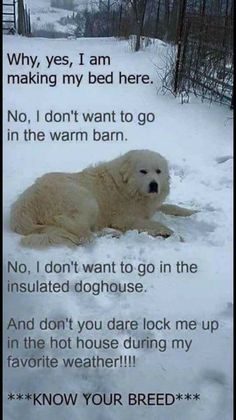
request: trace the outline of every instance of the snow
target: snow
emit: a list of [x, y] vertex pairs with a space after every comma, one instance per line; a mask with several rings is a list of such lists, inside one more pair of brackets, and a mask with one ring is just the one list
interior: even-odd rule
[[[73, 15], [73, 11], [66, 9], [51, 7], [51, 3], [50, 0], [42, 0], [38, 1], [34, 0], [28, 0], [26, 3], [28, 8], [30, 9], [32, 25], [32, 30], [33, 34], [38, 31], [46, 31], [53, 32], [64, 33], [68, 35], [73, 35], [76, 28], [76, 24], [62, 24], [63, 18], [71, 17]], [[75, 11], [81, 10], [85, 9], [88, 5], [88, 0], [79, 0], [74, 2], [75, 6]]]
[[[232, 416], [231, 405], [232, 385], [232, 206], [232, 112], [226, 107], [205, 103], [192, 97], [190, 103], [182, 105], [174, 96], [157, 94], [159, 80], [156, 73], [156, 66], [162, 61], [166, 46], [159, 41], [138, 53], [131, 53], [128, 42], [111, 39], [50, 40], [35, 38], [31, 39], [6, 36], [4, 40], [4, 53], [20, 51], [29, 54], [38, 54], [42, 62], [45, 55], [69, 55], [74, 61], [80, 51], [90, 55], [110, 55], [112, 62], [110, 67], [91, 69], [97, 72], [122, 71], [128, 73], [149, 73], [153, 80], [153, 84], [141, 86], [133, 85], [126, 86], [108, 85], [94, 86], [82, 85], [78, 88], [70, 86], [18, 86], [10, 87], [5, 84], [4, 99], [5, 110], [4, 175], [4, 238], [6, 270], [8, 260], [24, 262], [32, 272], [38, 259], [43, 265], [51, 261], [63, 263], [73, 261], [84, 263], [126, 262], [137, 268], [140, 263], [151, 263], [158, 267], [161, 261], [174, 265], [178, 261], [198, 264], [197, 274], [161, 274], [157, 271], [140, 278], [136, 271], [131, 274], [78, 274], [74, 275], [58, 274], [32, 276], [5, 274], [5, 288], [8, 279], [20, 281], [49, 280], [62, 282], [70, 278], [71, 284], [80, 280], [89, 281], [144, 282], [147, 292], [139, 294], [122, 294], [106, 293], [96, 296], [90, 294], [70, 293], [31, 295], [5, 293], [5, 320], [12, 316], [21, 319], [34, 318], [64, 319], [71, 316], [76, 320], [108, 320], [114, 317], [125, 320], [160, 319], [166, 318], [173, 321], [179, 319], [196, 320], [199, 326], [202, 320], [218, 320], [220, 328], [212, 334], [206, 331], [181, 332], [185, 339], [193, 338], [191, 351], [171, 350], [162, 353], [156, 350], [144, 349], [125, 352], [136, 356], [136, 368], [85, 369], [5, 369], [5, 392], [113, 392], [121, 392], [124, 396], [131, 392], [146, 392], [201, 393], [201, 401], [180, 401], [171, 406], [58, 406], [34, 406], [26, 401], [5, 403], [5, 420], [57, 419], [126, 420], [134, 419], [183, 420], [230, 420]], [[11, 232], [8, 225], [10, 207], [16, 197], [40, 175], [53, 171], [79, 171], [88, 165], [113, 158], [129, 150], [145, 148], [157, 151], [168, 159], [171, 173], [171, 190], [168, 202], [198, 209], [199, 213], [183, 219], [158, 214], [156, 218], [164, 222], [177, 233], [169, 239], [153, 238], [144, 233], [128, 232], [118, 239], [107, 237], [97, 238], [90, 244], [73, 249], [61, 248], [36, 251], [22, 248], [19, 243], [19, 236]], [[7, 143], [7, 109], [17, 109], [35, 119], [34, 109], [44, 112], [51, 110], [64, 111], [75, 109], [81, 112], [111, 111], [140, 112], [153, 112], [156, 116], [155, 122], [141, 126], [131, 123], [122, 126], [128, 141], [115, 143], [75, 142], [55, 144], [51, 142]], [[119, 332], [86, 332], [85, 338], [104, 336], [123, 339], [130, 335], [134, 338], [146, 338], [147, 333], [139, 330]], [[173, 338], [180, 333], [164, 331], [150, 331], [147, 336], [160, 340]], [[80, 356], [84, 354], [77, 350], [48, 350], [47, 355]], [[39, 356], [47, 351], [21, 350], [13, 352], [22, 357], [28, 357], [29, 353]], [[99, 355], [115, 357], [126, 351], [119, 349], [112, 352], [100, 350]], [[58, 129], [58, 123], [42, 124], [36, 129], [48, 130]], [[72, 130], [76, 123], [64, 124], [62, 128]], [[39, 337], [46, 333], [31, 331], [28, 335]], [[7, 60], [4, 59], [5, 78], [9, 70]], [[9, 127], [22, 130], [22, 122]], [[52, 336], [65, 337], [66, 333], [59, 331]], [[15, 72], [25, 72], [24, 66], [19, 66]], [[60, 74], [65, 70], [59, 66], [56, 71]], [[101, 123], [99, 127], [106, 130], [106, 125]], [[81, 130], [88, 127], [80, 123]], [[178, 235], [185, 239], [180, 243]]]
[[[28, 7], [34, 12], [40, 9], [47, 7], [49, 7], [51, 3], [51, 0], [28, 0], [27, 3]], [[78, 0], [74, 1], [75, 6], [78, 7], [82, 5], [85, 7], [89, 1], [87, 0]]]

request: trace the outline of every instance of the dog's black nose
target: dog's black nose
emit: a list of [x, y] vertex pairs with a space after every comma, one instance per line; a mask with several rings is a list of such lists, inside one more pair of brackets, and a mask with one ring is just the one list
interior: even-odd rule
[[149, 185], [149, 192], [152, 193], [157, 193], [158, 191], [158, 185], [156, 181], [152, 181]]

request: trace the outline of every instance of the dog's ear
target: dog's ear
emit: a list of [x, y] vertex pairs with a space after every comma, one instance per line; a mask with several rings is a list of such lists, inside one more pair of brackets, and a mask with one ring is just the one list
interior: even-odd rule
[[120, 169], [119, 171], [121, 176], [124, 183], [127, 183], [129, 179], [130, 175], [130, 168], [131, 164], [130, 159], [127, 158], [122, 164], [121, 163]]

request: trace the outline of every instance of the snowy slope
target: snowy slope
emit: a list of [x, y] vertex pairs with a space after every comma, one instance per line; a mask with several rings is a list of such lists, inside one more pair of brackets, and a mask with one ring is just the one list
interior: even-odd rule
[[[50, 6], [51, 2], [51, 0], [29, 0], [26, 2], [29, 8], [34, 12], [35, 12], [40, 9], [45, 8]], [[89, 2], [89, 0], [77, 0], [73, 2], [75, 4], [77, 8], [82, 6], [85, 7]]]
[[[27, 6], [30, 10], [33, 34], [38, 31], [42, 30], [52, 32], [57, 32], [69, 34], [74, 34], [75, 28], [76, 30], [76, 25], [72, 24], [62, 24], [63, 17], [64, 18], [72, 16], [73, 12], [69, 10], [52, 7], [50, 0], [42, 0], [38, 1], [34, 0], [27, 0]], [[75, 10], [80, 10], [85, 8], [87, 4], [87, 0], [78, 1], [74, 3], [76, 7]]]
[[[37, 392], [144, 392], [202, 393], [200, 402], [181, 401], [170, 407], [108, 407], [35, 407], [24, 401], [17, 405], [6, 403], [5, 420], [79, 419], [104, 420], [158, 419], [164, 420], [231, 420], [231, 364], [232, 252], [232, 114], [229, 108], [203, 103], [192, 97], [190, 104], [182, 105], [170, 95], [156, 95], [157, 80], [155, 64], [159, 64], [166, 50], [161, 42], [137, 54], [130, 52], [127, 42], [119, 42], [113, 39], [49, 40], [5, 37], [5, 52], [22, 51], [42, 57], [47, 54], [68, 54], [74, 59], [80, 51], [89, 55], [108, 54], [112, 59], [111, 69], [134, 73], [148, 73], [153, 77], [154, 85], [144, 86], [82, 86], [78, 89], [74, 87], [5, 87], [5, 111], [9, 108], [31, 113], [36, 108], [45, 112], [51, 109], [61, 111], [76, 109], [80, 111], [98, 111], [154, 112], [157, 116], [155, 123], [144, 126], [126, 123], [124, 130], [129, 141], [113, 143], [66, 143], [62, 144], [44, 143], [4, 143], [4, 203], [5, 261], [18, 259], [33, 269], [37, 260], [45, 263], [51, 260], [62, 262], [76, 260], [80, 263], [124, 261], [137, 267], [138, 263], [151, 263], [184, 261], [198, 264], [198, 274], [149, 274], [141, 279], [148, 291], [140, 295], [104, 294], [97, 296], [74, 293], [36, 296], [7, 295], [6, 317], [14, 315], [22, 319], [33, 316], [37, 319], [41, 317], [107, 320], [113, 317], [126, 320], [147, 318], [152, 319], [184, 319], [201, 321], [217, 319], [220, 324], [219, 330], [211, 335], [204, 331], [184, 332], [184, 338], [193, 337], [193, 345], [190, 352], [178, 351], [136, 350], [136, 368], [102, 369], [43, 370], [26, 369], [6, 371], [6, 391]], [[10, 232], [8, 224], [10, 206], [20, 192], [46, 171], [78, 171], [91, 164], [111, 159], [133, 148], [138, 149], [146, 148], [158, 151], [168, 159], [171, 171], [171, 190], [169, 202], [199, 209], [199, 213], [187, 219], [180, 219], [162, 215], [156, 216], [183, 237], [185, 242], [180, 242], [177, 236], [165, 240], [129, 231], [119, 239], [108, 237], [96, 238], [93, 243], [73, 250], [62, 248], [37, 252], [20, 247], [18, 235]], [[140, 281], [140, 277], [135, 273], [128, 275], [75, 275], [69, 277], [72, 282], [80, 280]], [[119, 332], [120, 340], [130, 334], [134, 338], [147, 338], [142, 331]], [[159, 339], [169, 337], [168, 332], [151, 332], [148, 337]], [[69, 276], [50, 274], [50, 280], [65, 281]], [[63, 354], [78, 355], [75, 350], [65, 350]], [[73, 129], [76, 125], [64, 123], [63, 128]], [[17, 353], [26, 356], [30, 353], [22, 350]], [[40, 127], [46, 131], [49, 127], [45, 124]], [[11, 278], [23, 281], [20, 275]], [[5, 73], [9, 70], [5, 59]], [[63, 332], [53, 333], [61, 337]], [[108, 352], [99, 352], [109, 357]], [[58, 354], [55, 349], [51, 354]]]

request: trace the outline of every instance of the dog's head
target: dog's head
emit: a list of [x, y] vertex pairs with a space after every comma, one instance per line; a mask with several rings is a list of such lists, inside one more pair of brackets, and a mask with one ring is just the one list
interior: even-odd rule
[[120, 169], [120, 174], [123, 182], [131, 195], [141, 195], [153, 199], [158, 199], [158, 201], [163, 201], [169, 192], [169, 174], [168, 165], [166, 159], [159, 154], [155, 152], [147, 150], [135, 150], [127, 153], [121, 158]]

